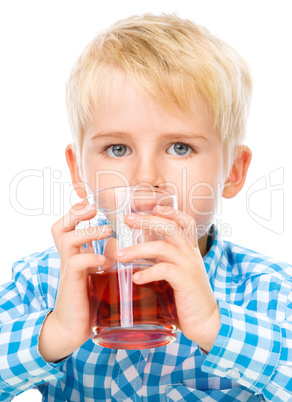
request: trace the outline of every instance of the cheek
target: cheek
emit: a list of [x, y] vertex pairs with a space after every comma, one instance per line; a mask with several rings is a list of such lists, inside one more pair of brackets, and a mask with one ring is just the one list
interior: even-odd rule
[[85, 176], [86, 183], [89, 190], [94, 191], [111, 187], [124, 186], [128, 186], [130, 185], [129, 181], [125, 175], [121, 172], [110, 169], [106, 170], [105, 169], [100, 171], [96, 170], [97, 171], [89, 171]]
[[96, 159], [97, 158], [93, 158], [87, 157], [86, 161], [86, 165], [83, 169], [84, 175], [84, 180], [86, 184], [88, 194], [95, 191], [106, 188], [118, 186], [129, 186], [130, 184], [128, 178], [126, 174], [112, 167], [110, 163], [105, 166], [105, 164], [100, 165]]
[[215, 208], [218, 197], [218, 192], [215, 186], [208, 183], [197, 183], [192, 186], [186, 190], [186, 194], [179, 200], [182, 205], [183, 211], [192, 216], [201, 217], [208, 216], [212, 216], [215, 212]]
[[188, 172], [188, 185], [185, 197], [187, 201], [185, 207], [187, 213], [196, 218], [197, 222], [204, 222], [211, 221], [216, 213], [217, 205], [221, 197], [224, 186], [223, 171], [223, 159], [221, 153], [215, 150], [212, 154], [200, 161], [196, 169]]
[[208, 228], [216, 214], [217, 206], [220, 201], [222, 192], [224, 185], [221, 181], [218, 173], [215, 168], [213, 171], [210, 169], [203, 172], [198, 169], [196, 171], [186, 177], [185, 184], [182, 183], [179, 199], [179, 209], [196, 220], [197, 228], [204, 234]]
[[118, 186], [129, 186], [129, 181], [125, 173], [120, 171], [120, 168], [109, 160], [103, 159], [98, 156], [95, 150], [91, 148], [85, 142], [82, 155], [82, 160], [87, 162], [82, 164], [84, 182], [85, 182], [88, 194], [101, 189]]
[[216, 189], [216, 186], [214, 187], [208, 184], [198, 184], [193, 186], [189, 190], [185, 205], [183, 207], [185, 210], [187, 215], [191, 216], [195, 219], [196, 223], [197, 232], [198, 238], [204, 235], [208, 230], [211, 224], [216, 213], [216, 208], [217, 202], [219, 195]]

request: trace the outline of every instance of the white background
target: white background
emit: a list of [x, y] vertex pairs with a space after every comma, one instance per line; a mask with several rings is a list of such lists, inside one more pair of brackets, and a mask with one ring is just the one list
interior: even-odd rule
[[[51, 225], [69, 208], [72, 201], [69, 175], [64, 158], [65, 145], [71, 141], [65, 106], [65, 83], [74, 61], [96, 32], [117, 20], [136, 13], [149, 12], [177, 12], [179, 16], [189, 18], [200, 24], [207, 26], [211, 32], [233, 45], [250, 65], [254, 81], [253, 101], [248, 127], [247, 144], [253, 149], [253, 158], [245, 188], [236, 199], [224, 201], [217, 222], [226, 239], [287, 262], [292, 262], [290, 251], [290, 235], [292, 195], [291, 189], [292, 177], [291, 147], [292, 127], [291, 119], [292, 67], [291, 49], [292, 45], [292, 32], [290, 0], [219, 0], [169, 0], [125, 1], [56, 0], [46, 1], [34, 0], [0, 0], [0, 47], [1, 57], [0, 70], [1, 196], [0, 200], [1, 220], [1, 250], [0, 279], [2, 283], [9, 281], [12, 263], [25, 255], [48, 248], [53, 242], [50, 232]], [[36, 401], [41, 399], [37, 391], [29, 391], [15, 399], [19, 401]], [[33, 216], [27, 210], [39, 209], [40, 214]]]

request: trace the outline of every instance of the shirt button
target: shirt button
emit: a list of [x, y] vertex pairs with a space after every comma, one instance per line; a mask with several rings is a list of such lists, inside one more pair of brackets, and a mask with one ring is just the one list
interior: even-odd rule
[[240, 374], [238, 370], [239, 369], [229, 369], [226, 371], [226, 375], [230, 376], [231, 378], [235, 379], [235, 380], [240, 378]]

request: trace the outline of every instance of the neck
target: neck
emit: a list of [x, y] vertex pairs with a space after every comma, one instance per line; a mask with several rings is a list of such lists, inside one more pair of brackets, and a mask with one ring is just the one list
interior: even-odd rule
[[203, 236], [198, 239], [198, 244], [200, 251], [200, 252], [203, 258], [207, 253], [207, 246], [208, 232], [206, 232]]

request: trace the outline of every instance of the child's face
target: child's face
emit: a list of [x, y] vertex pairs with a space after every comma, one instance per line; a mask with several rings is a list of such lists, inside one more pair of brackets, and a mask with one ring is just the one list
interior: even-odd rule
[[195, 218], [197, 225], [204, 225], [199, 227], [199, 237], [212, 221], [216, 208], [217, 201], [221, 196], [224, 184], [224, 171], [223, 154], [219, 136], [214, 130], [207, 107], [193, 105], [193, 117], [189, 116], [179, 110], [174, 114], [170, 115], [159, 105], [150, 99], [138, 94], [128, 81], [124, 81], [117, 94], [112, 92], [101, 106], [99, 112], [95, 114], [92, 123], [85, 132], [82, 155], [81, 174], [89, 192], [113, 186], [128, 185], [135, 185], [146, 182], [152, 185], [166, 188], [178, 195], [178, 206], [180, 210]]

